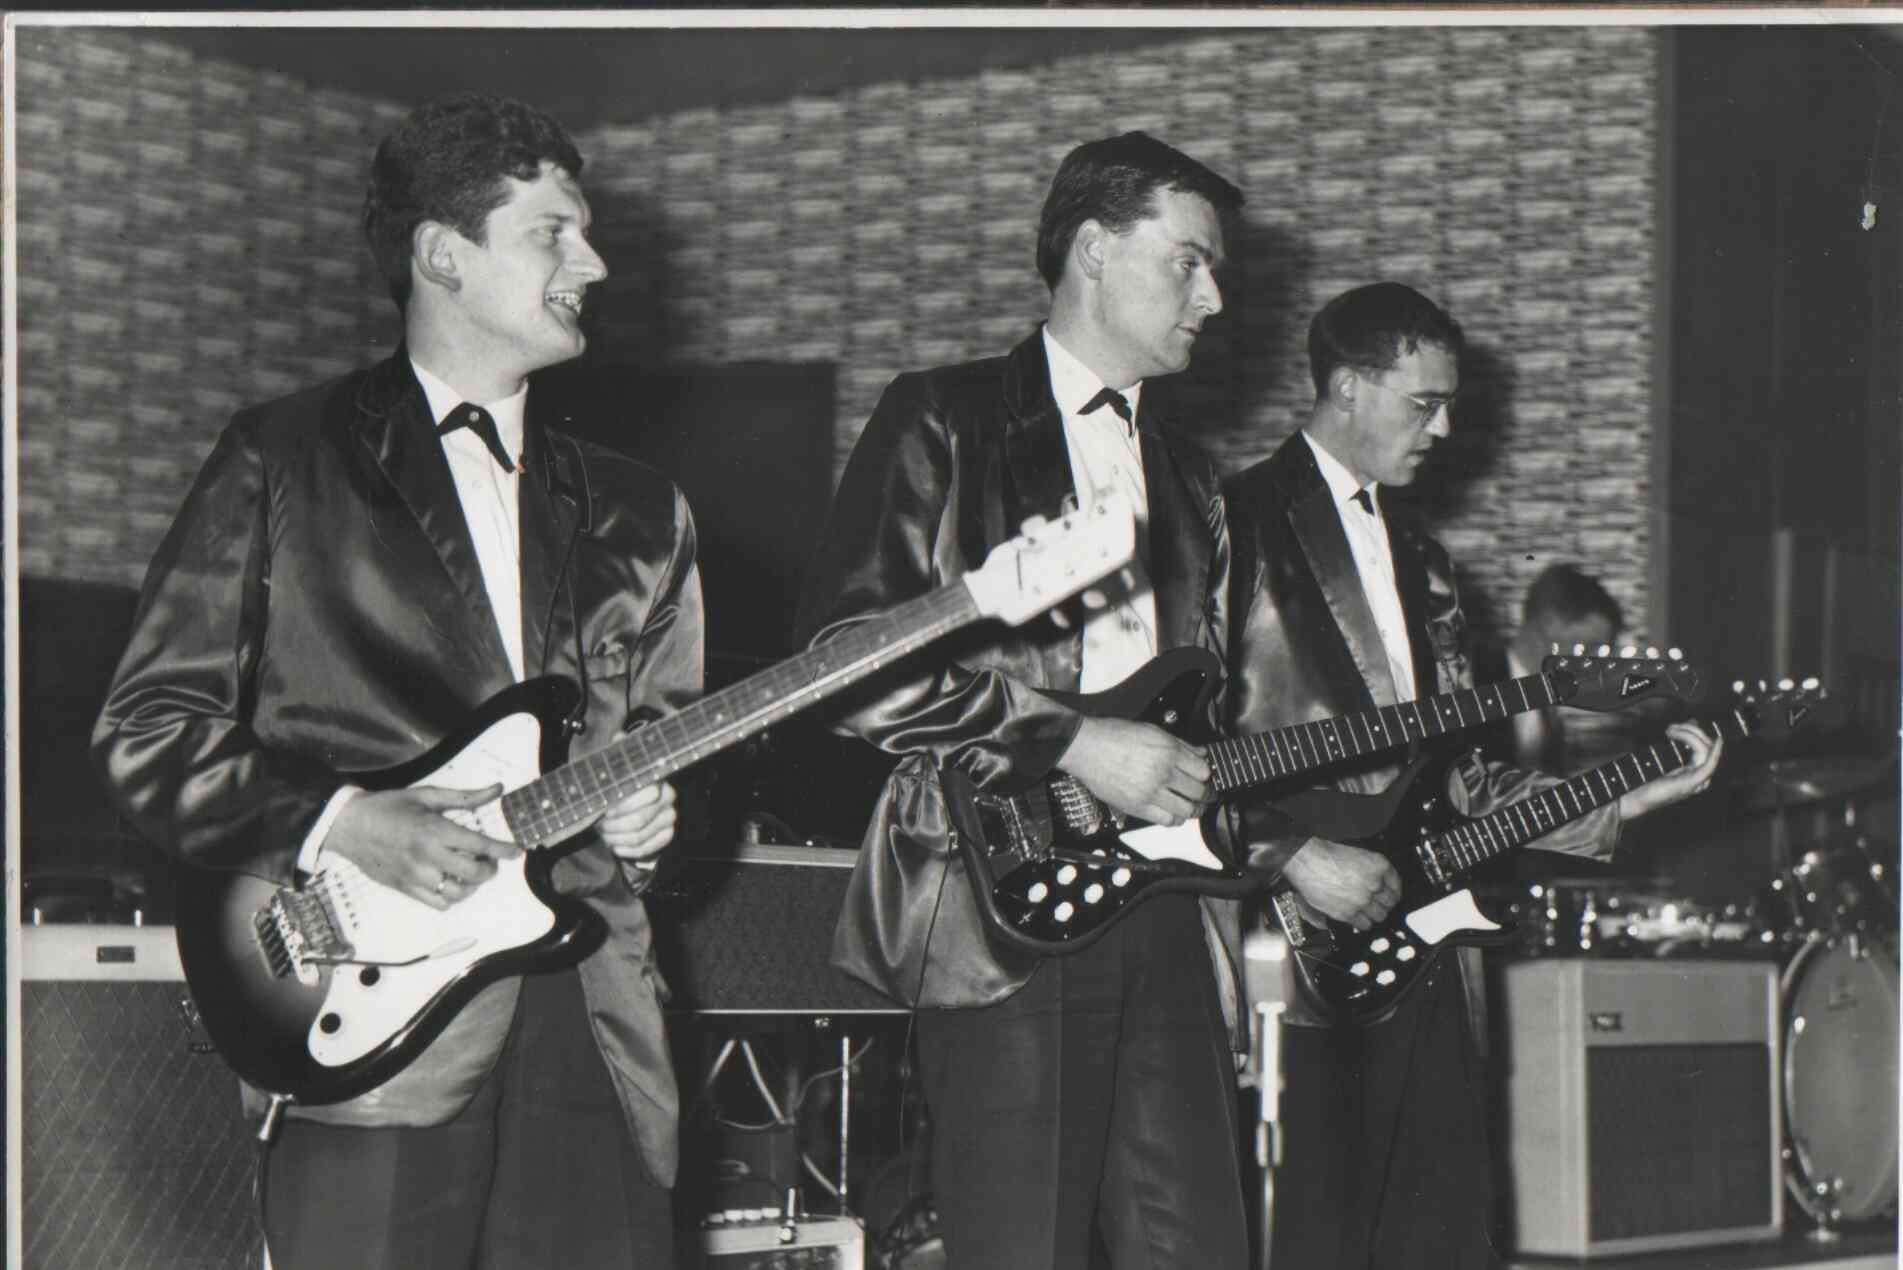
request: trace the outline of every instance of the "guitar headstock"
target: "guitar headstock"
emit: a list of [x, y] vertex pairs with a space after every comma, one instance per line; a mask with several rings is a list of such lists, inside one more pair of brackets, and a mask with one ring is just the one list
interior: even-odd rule
[[1112, 494], [1048, 522], [1035, 518], [1027, 522], [1020, 536], [994, 547], [981, 567], [962, 578], [980, 613], [1016, 626], [1123, 567], [1132, 557], [1135, 546], [1134, 515], [1127, 501]]
[[1556, 647], [1542, 662], [1542, 671], [1553, 681], [1558, 699], [1565, 704], [1584, 709], [1604, 711], [1621, 709], [1651, 697], [1668, 697], [1692, 704], [1703, 699], [1709, 687], [1704, 672], [1684, 659], [1681, 651], [1673, 647], [1662, 655], [1655, 647], [1642, 650], [1628, 646], [1615, 655], [1609, 645], [1601, 645], [1596, 653], [1576, 644], [1569, 654]]
[[1761, 679], [1754, 684], [1741, 680], [1733, 682], [1731, 712], [1748, 734], [1771, 740], [1781, 739], [1806, 726], [1832, 726], [1841, 722], [1845, 712], [1842, 703], [1829, 695], [1816, 678], [1807, 678], [1800, 682], [1785, 678], [1773, 684]]

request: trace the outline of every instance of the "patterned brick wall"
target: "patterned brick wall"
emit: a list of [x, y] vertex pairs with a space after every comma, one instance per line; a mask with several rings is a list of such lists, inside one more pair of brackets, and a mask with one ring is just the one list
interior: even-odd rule
[[395, 338], [394, 310], [379, 290], [357, 228], [365, 161], [376, 138], [401, 112], [269, 74], [196, 59], [158, 41], [123, 32], [25, 29], [17, 42], [20, 560], [25, 573], [136, 583], [217, 432], [236, 408], [346, 370]]
[[[1207, 332], [1182, 389], [1199, 410], [1198, 438], [1232, 471], [1269, 453], [1311, 400], [1301, 346], [1309, 313], [1339, 289], [1385, 276], [1410, 282], [1447, 303], [1477, 346], [1471, 394], [1423, 502], [1460, 564], [1483, 633], [1512, 625], [1525, 583], [1551, 560], [1584, 561], [1606, 579], [1638, 632], [1646, 625], [1658, 70], [1654, 35], [1638, 28], [1539, 28], [1285, 30], [1160, 36], [1150, 50], [1063, 58], [1052, 65], [634, 121], [576, 120], [602, 249], [611, 266], [593, 356], [640, 364], [770, 359], [838, 362], [837, 449], [842, 461], [883, 385], [898, 371], [1002, 350], [1032, 328], [1046, 300], [1031, 263], [1036, 211], [1052, 169], [1074, 143], [1126, 128], [1145, 127], [1234, 177], [1251, 200], [1232, 247], [1227, 314]], [[69, 33], [21, 41], [22, 557], [28, 571], [133, 581], [228, 408], [366, 360], [389, 345], [395, 326], [354, 229], [362, 166], [393, 108], [186, 56], [130, 33]]]

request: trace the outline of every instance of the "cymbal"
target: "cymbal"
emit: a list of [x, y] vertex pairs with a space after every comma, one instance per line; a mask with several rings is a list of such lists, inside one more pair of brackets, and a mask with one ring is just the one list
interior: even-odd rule
[[1752, 793], [1747, 805], [1755, 810], [1771, 810], [1842, 798], [1880, 786], [1896, 787], [1899, 769], [1897, 755], [1875, 758], [1860, 756], [1824, 756], [1772, 760], [1763, 765], [1763, 784]]

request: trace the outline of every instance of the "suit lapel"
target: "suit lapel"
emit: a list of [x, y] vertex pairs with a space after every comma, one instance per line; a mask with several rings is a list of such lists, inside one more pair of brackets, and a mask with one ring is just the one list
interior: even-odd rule
[[1433, 638], [1430, 631], [1428, 598], [1426, 591], [1427, 569], [1413, 535], [1397, 531], [1391, 505], [1383, 492], [1382, 500], [1384, 520], [1388, 527], [1390, 548], [1394, 562], [1398, 591], [1407, 630], [1418, 696], [1425, 697], [1437, 691], [1438, 680]]
[[1332, 496], [1305, 439], [1291, 438], [1288, 444], [1301, 448], [1292, 477], [1294, 492], [1288, 500], [1290, 528], [1308, 560], [1320, 590], [1365, 685], [1378, 704], [1391, 704], [1398, 699], [1379, 632]]
[[1139, 431], [1148, 502], [1147, 561], [1156, 610], [1159, 651], [1199, 644], [1203, 600], [1207, 593], [1211, 543], [1201, 508], [1197, 507], [1166, 439], [1145, 419]]
[[1005, 537], [1016, 534], [1024, 519], [1033, 515], [1053, 518], [1076, 492], [1061, 415], [1052, 393], [1041, 328], [1009, 354], [1005, 377], [1006, 430], [1005, 453], [1010, 482], [1005, 502]]
[[415, 520], [419, 530], [430, 543], [466, 608], [465, 636], [481, 646], [485, 658], [500, 668], [505, 681], [513, 677], [494, 611], [490, 605], [473, 539], [422, 388], [411, 372], [406, 354], [401, 351], [369, 378], [359, 399], [359, 439]]
[[565, 558], [570, 552], [579, 520], [583, 485], [578, 472], [570, 472], [573, 445], [556, 446], [537, 415], [535, 393], [531, 390], [523, 478], [519, 483], [520, 555], [524, 664], [527, 675], [540, 674], [551, 659], [551, 651], [568, 647], [575, 635], [575, 617], [571, 592], [555, 590], [574, 562]]

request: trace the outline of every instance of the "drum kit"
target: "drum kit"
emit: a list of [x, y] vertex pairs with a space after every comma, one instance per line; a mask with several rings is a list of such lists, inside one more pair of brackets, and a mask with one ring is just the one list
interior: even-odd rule
[[[1898, 1200], [1899, 994], [1897, 860], [1895, 842], [1857, 831], [1853, 796], [1896, 788], [1897, 762], [1892, 758], [1875, 763], [1834, 759], [1778, 760], [1766, 765], [1767, 778], [1747, 805], [1754, 811], [1775, 811], [1773, 881], [1749, 903], [1710, 905], [1671, 894], [1669, 886], [1649, 888], [1608, 881], [1555, 881], [1521, 886], [1515, 894], [1499, 897], [1505, 915], [1517, 923], [1516, 953], [1523, 956], [1660, 957], [1740, 957], [1781, 961], [1782, 1067], [1787, 1189], [1822, 1239], [1832, 1238], [1840, 1225], [1895, 1215]], [[1791, 850], [1785, 813], [1799, 807], [1841, 820], [1813, 845]]]
[[[1899, 897], [1895, 882], [1896, 848], [1857, 830], [1853, 795], [1897, 785], [1897, 760], [1893, 757], [1873, 763], [1825, 759], [1774, 760], [1759, 804], [1779, 813], [1780, 874], [1771, 883], [1772, 911], [1784, 919], [1773, 934], [1789, 957], [1781, 976], [1786, 1179], [1793, 1200], [1814, 1220], [1819, 1237], [1829, 1238], [1841, 1224], [1896, 1214], [1898, 1194]], [[1791, 857], [1783, 838], [1783, 811], [1801, 805], [1828, 810], [1841, 804], [1842, 829]]]

